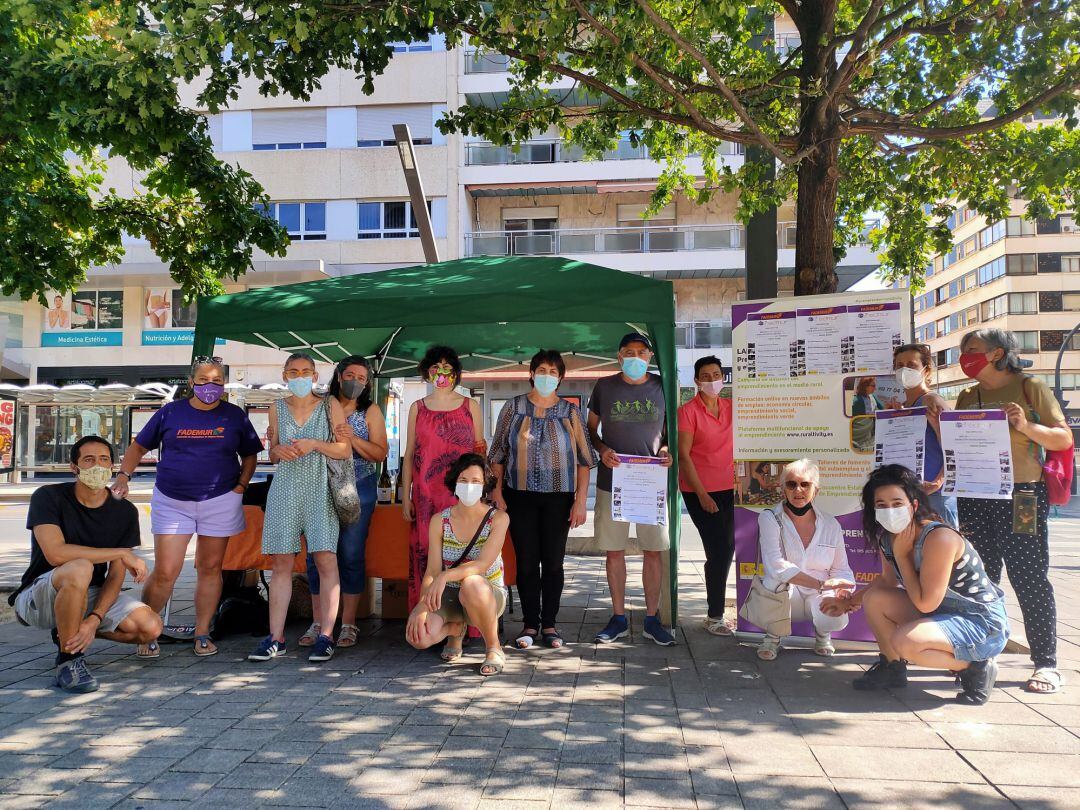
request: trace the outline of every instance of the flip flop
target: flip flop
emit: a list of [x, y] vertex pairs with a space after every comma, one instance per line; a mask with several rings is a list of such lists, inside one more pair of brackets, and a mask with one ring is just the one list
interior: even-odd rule
[[503, 672], [505, 665], [505, 657], [501, 650], [491, 650], [486, 655], [485, 660], [479, 668], [479, 675], [486, 677], [492, 676]]
[[160, 658], [160, 649], [158, 644], [156, 641], [138, 645], [136, 654], [137, 658], [147, 660]]
[[199, 657], [208, 657], [218, 653], [218, 649], [211, 640], [210, 635], [196, 635], [194, 641], [194, 654]]

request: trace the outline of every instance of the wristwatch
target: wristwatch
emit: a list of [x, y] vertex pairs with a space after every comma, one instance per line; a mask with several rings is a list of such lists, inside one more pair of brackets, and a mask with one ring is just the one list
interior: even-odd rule
[[116, 478], [122, 475], [130, 481], [131, 479], [131, 474], [130, 474], [123, 470], [119, 470], [116, 474]]

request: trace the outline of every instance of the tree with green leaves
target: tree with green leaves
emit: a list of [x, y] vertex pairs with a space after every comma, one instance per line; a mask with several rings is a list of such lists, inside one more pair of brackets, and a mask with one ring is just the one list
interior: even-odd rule
[[[79, 287], [90, 267], [108, 265], [121, 260], [123, 234], [146, 239], [188, 297], [221, 292], [221, 279], [236, 278], [249, 270], [253, 246], [273, 254], [283, 254], [288, 237], [277, 224], [258, 213], [256, 205], [266, 202], [262, 189], [249, 174], [217, 161], [202, 117], [180, 104], [173, 57], [160, 32], [147, 25], [138, 4], [89, 0], [0, 0], [0, 237], [0, 289], [4, 295], [43, 299], [46, 290], [68, 291]], [[122, 158], [138, 173], [140, 188], [120, 190], [103, 187], [106, 155]]]
[[[750, 6], [735, 0], [431, 0], [360, 2], [341, 0], [252, 1], [160, 0], [149, 5], [176, 38], [171, 48], [178, 76], [207, 80], [201, 101], [212, 109], [227, 103], [242, 76], [257, 76], [263, 92], [307, 96], [332, 65], [355, 71], [369, 88], [392, 54], [388, 41], [420, 39], [438, 27], [451, 46], [463, 44], [512, 57], [509, 92], [500, 106], [466, 106], [449, 113], [439, 125], [445, 131], [469, 132], [499, 144], [518, 143], [554, 125], [594, 157], [628, 134], [666, 164], [653, 202], [658, 206], [678, 190], [699, 201], [720, 192], [738, 192], [740, 219], [794, 198], [797, 214], [796, 293], [809, 294], [835, 290], [835, 263], [872, 213], [884, 214], [889, 226], [872, 235], [891, 278], [908, 278], [918, 288], [929, 255], [951, 247], [946, 220], [957, 200], [994, 219], [1006, 215], [1012, 195], [1027, 199], [1029, 217], [1074, 208], [1080, 174], [1080, 136], [1075, 128], [1080, 92], [1079, 16], [1069, 0], [771, 0]], [[732, 170], [718, 158], [724, 140], [760, 149], [776, 160], [775, 178], [754, 160]], [[786, 13], [799, 33], [797, 46], [778, 50], [765, 35], [767, 21]], [[705, 181], [686, 172], [684, 160], [694, 153], [703, 157]], [[578, 92], [550, 89], [567, 80]], [[229, 58], [218, 58], [227, 42], [232, 46]]]

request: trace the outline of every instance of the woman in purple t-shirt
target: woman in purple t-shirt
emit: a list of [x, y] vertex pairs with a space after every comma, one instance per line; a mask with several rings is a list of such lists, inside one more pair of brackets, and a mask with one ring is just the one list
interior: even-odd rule
[[[117, 497], [126, 497], [131, 476], [147, 452], [161, 448], [151, 503], [151, 525], [155, 541], [155, 566], [144, 587], [142, 601], [160, 613], [169, 599], [183, 564], [191, 537], [197, 533], [194, 648], [196, 656], [213, 656], [218, 650], [209, 637], [209, 624], [221, 598], [221, 568], [229, 537], [245, 529], [242, 501], [263, 445], [243, 409], [223, 401], [225, 374], [221, 358], [199, 357], [194, 362], [189, 379], [192, 397], [170, 402], [157, 411], [126, 450], [112, 490]], [[156, 658], [160, 652], [156, 641], [139, 646], [138, 657]]]

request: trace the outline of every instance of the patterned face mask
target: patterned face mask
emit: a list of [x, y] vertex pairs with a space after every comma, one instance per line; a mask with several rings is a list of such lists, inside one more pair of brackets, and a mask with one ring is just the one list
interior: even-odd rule
[[428, 380], [437, 388], [444, 389], [453, 386], [455, 379], [453, 369], [448, 365], [441, 365], [433, 368], [429, 373]]

